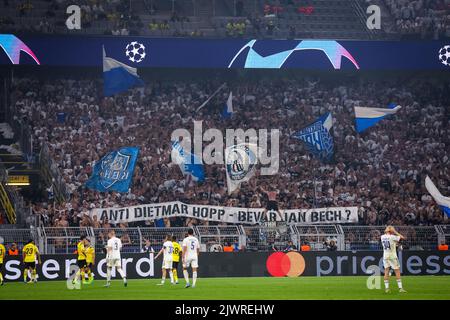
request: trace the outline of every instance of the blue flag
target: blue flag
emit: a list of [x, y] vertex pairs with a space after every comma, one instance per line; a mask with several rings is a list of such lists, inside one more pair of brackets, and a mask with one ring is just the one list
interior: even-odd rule
[[113, 191], [122, 192], [128, 192], [132, 179], [133, 174], [139, 151], [139, 147], [124, 147], [119, 150], [113, 151], [104, 156], [100, 161], [95, 164], [92, 175], [86, 183], [87, 188], [103, 192]]
[[333, 124], [332, 116], [331, 113], [327, 113], [312, 124], [293, 134], [294, 138], [301, 140], [307, 145], [308, 150], [316, 156], [322, 161], [327, 162], [332, 160], [334, 152], [334, 146], [333, 137], [330, 132]]
[[104, 96], [111, 96], [118, 93], [123, 92], [134, 86], [143, 86], [144, 84], [137, 74], [137, 69], [129, 66], [114, 59], [106, 56], [105, 51], [103, 47], [103, 67], [104, 89]]
[[179, 165], [180, 169], [184, 175], [190, 175], [193, 179], [195, 181], [199, 182], [203, 182], [205, 178], [204, 170], [203, 165], [200, 159], [196, 155], [186, 151], [181, 146], [178, 141], [172, 141], [172, 160]]
[[234, 111], [233, 110], [232, 97], [232, 93], [230, 90], [230, 93], [226, 103], [222, 112], [222, 116], [224, 119], [228, 119], [229, 118], [233, 115]]
[[358, 107], [354, 107], [355, 111], [355, 115], [356, 131], [360, 133], [373, 126], [384, 118], [389, 115], [394, 114], [402, 107], [394, 103], [390, 103], [387, 108], [378, 108]]

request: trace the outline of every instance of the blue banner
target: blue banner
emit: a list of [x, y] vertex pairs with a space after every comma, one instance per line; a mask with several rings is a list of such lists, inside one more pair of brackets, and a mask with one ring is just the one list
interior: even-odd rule
[[331, 133], [333, 122], [331, 113], [327, 113], [312, 124], [302, 129], [294, 134], [293, 137], [297, 139], [302, 140], [306, 145], [309, 151], [314, 155], [324, 162], [328, 162], [332, 160], [334, 152], [334, 144], [333, 137]]
[[139, 151], [139, 147], [124, 147], [118, 150], [113, 151], [104, 156], [100, 161], [95, 164], [92, 175], [86, 183], [86, 187], [95, 190], [102, 192], [114, 191], [121, 192], [128, 192], [132, 179], [133, 174]]
[[332, 70], [336, 69], [357, 70], [450, 70], [450, 47], [448, 41], [357, 41], [313, 40], [271, 40], [241, 39], [155, 38], [148, 37], [130, 36], [122, 37], [102, 36], [26, 35], [28, 36], [0, 35], [0, 64], [16, 64], [58, 66], [79, 66], [102, 67], [102, 46], [104, 46], [109, 57], [134, 68], [157, 67], [183, 68], [294, 68]]

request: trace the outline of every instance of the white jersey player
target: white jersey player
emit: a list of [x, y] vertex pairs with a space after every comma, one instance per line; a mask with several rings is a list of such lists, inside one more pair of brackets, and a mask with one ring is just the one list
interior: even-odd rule
[[389, 285], [389, 272], [391, 267], [394, 271], [396, 276], [398, 286], [401, 293], [407, 292], [403, 289], [401, 280], [400, 271], [400, 266], [399, 261], [397, 255], [397, 244], [400, 242], [398, 241], [406, 239], [402, 235], [397, 232], [393, 226], [387, 226], [385, 230], [385, 234], [381, 236], [381, 242], [383, 249], [383, 261], [385, 270], [384, 275], [384, 279], [385, 289], [386, 293], [390, 292]]
[[162, 272], [162, 279], [160, 284], [157, 285], [164, 285], [167, 273], [168, 272], [169, 273], [171, 284], [174, 284], [173, 273], [172, 268], [173, 270], [173, 249], [174, 249], [172, 241], [172, 237], [171, 235], [167, 235], [161, 249], [158, 253], [155, 258], [155, 261], [162, 253], [163, 255]]
[[120, 239], [115, 236], [115, 230], [110, 230], [108, 234], [109, 239], [107, 243], [107, 248], [106, 246], [107, 252], [106, 258], [107, 264], [107, 282], [105, 288], [110, 286], [112, 268], [115, 267], [117, 271], [120, 275], [122, 277], [125, 288], [127, 285], [127, 281], [126, 276], [121, 267], [121, 254], [120, 252], [122, 247], [122, 243]]
[[189, 274], [186, 268], [192, 267], [192, 276], [193, 280], [192, 287], [194, 288], [196, 284], [197, 276], [198, 263], [199, 249], [199, 242], [197, 238], [193, 236], [193, 229], [188, 229], [188, 236], [183, 240], [182, 247], [183, 274], [186, 281], [186, 288], [190, 288], [189, 278]]

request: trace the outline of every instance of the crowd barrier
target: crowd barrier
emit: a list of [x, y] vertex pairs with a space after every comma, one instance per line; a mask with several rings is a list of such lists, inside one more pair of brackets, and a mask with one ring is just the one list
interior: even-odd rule
[[[198, 274], [200, 278], [215, 277], [258, 277], [277, 276], [281, 277], [318, 276], [359, 276], [382, 275], [382, 252], [366, 251], [309, 252], [300, 252], [292, 251], [287, 253], [277, 252], [201, 253], [199, 257], [199, 269]], [[450, 253], [438, 251], [401, 251], [399, 257], [402, 274], [407, 275], [450, 275]], [[122, 255], [122, 266], [129, 279], [161, 278], [162, 258], [154, 259], [154, 254], [142, 253], [137, 254], [127, 253]], [[37, 266], [38, 280], [62, 280], [71, 279], [77, 269], [75, 255], [54, 255], [42, 255], [42, 264]], [[19, 257], [7, 257], [4, 263], [3, 272], [6, 281], [22, 281], [22, 275], [23, 265]], [[96, 262], [93, 269], [95, 279], [106, 279], [106, 260], [104, 254], [96, 256]], [[114, 269], [112, 273], [113, 278], [121, 279]], [[182, 275], [180, 265], [178, 275]]]

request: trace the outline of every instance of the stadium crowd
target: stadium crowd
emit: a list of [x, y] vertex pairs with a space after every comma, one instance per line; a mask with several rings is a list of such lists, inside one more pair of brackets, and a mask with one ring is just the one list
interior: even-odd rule
[[450, 0], [384, 0], [395, 21], [397, 29], [403, 37], [415, 37], [439, 39], [450, 37]]
[[[16, 79], [12, 93], [12, 100], [19, 116], [33, 128], [35, 141], [47, 144], [52, 157], [59, 167], [71, 196], [70, 200], [60, 205], [45, 197], [34, 202], [33, 209], [48, 226], [84, 226], [103, 227], [111, 225], [106, 221], [91, 220], [87, 213], [94, 207], [118, 207], [178, 200], [188, 203], [246, 207], [265, 207], [267, 203], [266, 195], [261, 188], [279, 190], [278, 205], [282, 209], [342, 206], [358, 206], [360, 224], [426, 225], [446, 223], [443, 213], [436, 205], [424, 187], [425, 176], [429, 175], [444, 195], [450, 193], [449, 157], [446, 151], [449, 144], [449, 84], [422, 80], [409, 80], [373, 81], [369, 80], [329, 82], [324, 80], [285, 79], [269, 80], [260, 79], [234, 85], [224, 90], [197, 114], [194, 110], [222, 83], [218, 81], [169, 81], [151, 84], [114, 97], [102, 98], [101, 81], [81, 80], [41, 80], [24, 78]], [[206, 182], [197, 183], [183, 177], [178, 166], [170, 163], [170, 135], [176, 128], [185, 128], [193, 133], [193, 120], [203, 120], [203, 132], [208, 128], [255, 128], [280, 129], [280, 166], [278, 174], [271, 176], [257, 176], [241, 186], [239, 193], [228, 196], [224, 167], [219, 165], [205, 165]], [[140, 146], [140, 154], [130, 192], [124, 194], [94, 192], [84, 187], [95, 162], [108, 152], [123, 146]], [[334, 119], [335, 158], [333, 164], [324, 164], [308, 153], [300, 141], [290, 138], [291, 134], [307, 125], [328, 111], [332, 112]], [[404, 107], [398, 114], [361, 134], [355, 133], [353, 106], [385, 107], [392, 100]], [[233, 90], [235, 115], [229, 120], [224, 120], [219, 116], [230, 90]], [[166, 226], [189, 226], [209, 223], [192, 219], [175, 218], [158, 222]], [[154, 225], [148, 221], [143, 225]]]

